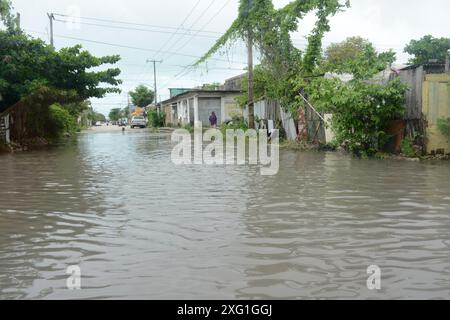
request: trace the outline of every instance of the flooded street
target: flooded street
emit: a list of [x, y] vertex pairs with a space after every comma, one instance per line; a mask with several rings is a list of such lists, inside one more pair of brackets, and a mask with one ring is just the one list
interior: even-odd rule
[[[169, 134], [153, 134], [145, 130], [120, 132], [81, 133], [76, 141], [52, 149], [0, 156], [0, 299], [94, 299], [131, 298], [158, 299], [253, 299], [344, 298], [367, 299], [450, 298], [450, 163], [359, 160], [336, 153], [300, 152], [281, 150], [279, 175], [262, 177], [257, 167], [237, 166], [174, 166], [170, 159], [171, 147]], [[67, 290], [66, 268], [76, 264], [81, 267], [82, 290]], [[382, 271], [381, 290], [373, 291], [367, 289], [367, 267], [378, 265]]]

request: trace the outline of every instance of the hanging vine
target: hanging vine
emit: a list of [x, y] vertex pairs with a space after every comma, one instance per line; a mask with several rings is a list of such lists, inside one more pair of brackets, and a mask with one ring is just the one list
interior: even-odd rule
[[[322, 40], [325, 33], [330, 30], [329, 23], [329, 18], [350, 5], [348, 0], [344, 3], [338, 0], [297, 0], [291, 2], [283, 8], [275, 9], [271, 0], [240, 0], [239, 13], [238, 17], [224, 35], [220, 37], [207, 53], [196, 62], [195, 66], [201, 65], [229, 43], [239, 40], [248, 40], [250, 32], [254, 45], [261, 55], [261, 63], [257, 71], [264, 74], [258, 78], [265, 78], [264, 88], [266, 96], [278, 100], [284, 108], [289, 109], [295, 102], [296, 95], [293, 89], [294, 84], [289, 80], [298, 75], [310, 76], [316, 68], [321, 56]], [[307, 14], [316, 11], [317, 20], [316, 24], [308, 38], [308, 44], [304, 53], [294, 46], [291, 37], [291, 33], [297, 31], [299, 22]]]

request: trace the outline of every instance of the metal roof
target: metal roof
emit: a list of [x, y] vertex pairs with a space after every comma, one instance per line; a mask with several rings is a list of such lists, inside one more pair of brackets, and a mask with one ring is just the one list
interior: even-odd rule
[[212, 95], [216, 94], [218, 95], [230, 93], [241, 93], [241, 91], [239, 90], [207, 90], [197, 89], [193, 89], [190, 91], [185, 92], [166, 100], [160, 103], [162, 104], [162, 105], [171, 103], [176, 101], [183, 97], [188, 96], [202, 94], [207, 94]]

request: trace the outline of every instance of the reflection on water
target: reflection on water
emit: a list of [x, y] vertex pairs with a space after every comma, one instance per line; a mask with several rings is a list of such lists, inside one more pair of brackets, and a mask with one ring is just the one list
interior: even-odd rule
[[[220, 167], [198, 166], [176, 167], [170, 161], [170, 136], [151, 134], [143, 130], [126, 133], [81, 134], [76, 143], [44, 151], [0, 156], [0, 298], [71, 299], [75, 298], [222, 299], [245, 298], [446, 298], [450, 298], [450, 164], [383, 161], [363, 161], [332, 153], [306, 153], [282, 151], [279, 175], [263, 178], [256, 167]], [[66, 288], [66, 267], [79, 264], [82, 271], [82, 290], [72, 291]], [[366, 268], [374, 264], [380, 266], [382, 273], [382, 291], [368, 291]]]

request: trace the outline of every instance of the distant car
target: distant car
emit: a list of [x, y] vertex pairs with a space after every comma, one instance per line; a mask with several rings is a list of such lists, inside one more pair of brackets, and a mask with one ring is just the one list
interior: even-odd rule
[[131, 121], [131, 127], [132, 129], [136, 127], [142, 128], [146, 128], [147, 124], [145, 118], [146, 117], [140, 116], [136, 116], [138, 117], [133, 117]]
[[128, 119], [124, 118], [120, 119], [119, 118], [118, 125], [119, 127], [126, 126], [127, 126], [128, 122]]
[[100, 127], [98, 126], [102, 126], [102, 123], [99, 121], [98, 120], [95, 124], [95, 126]]

